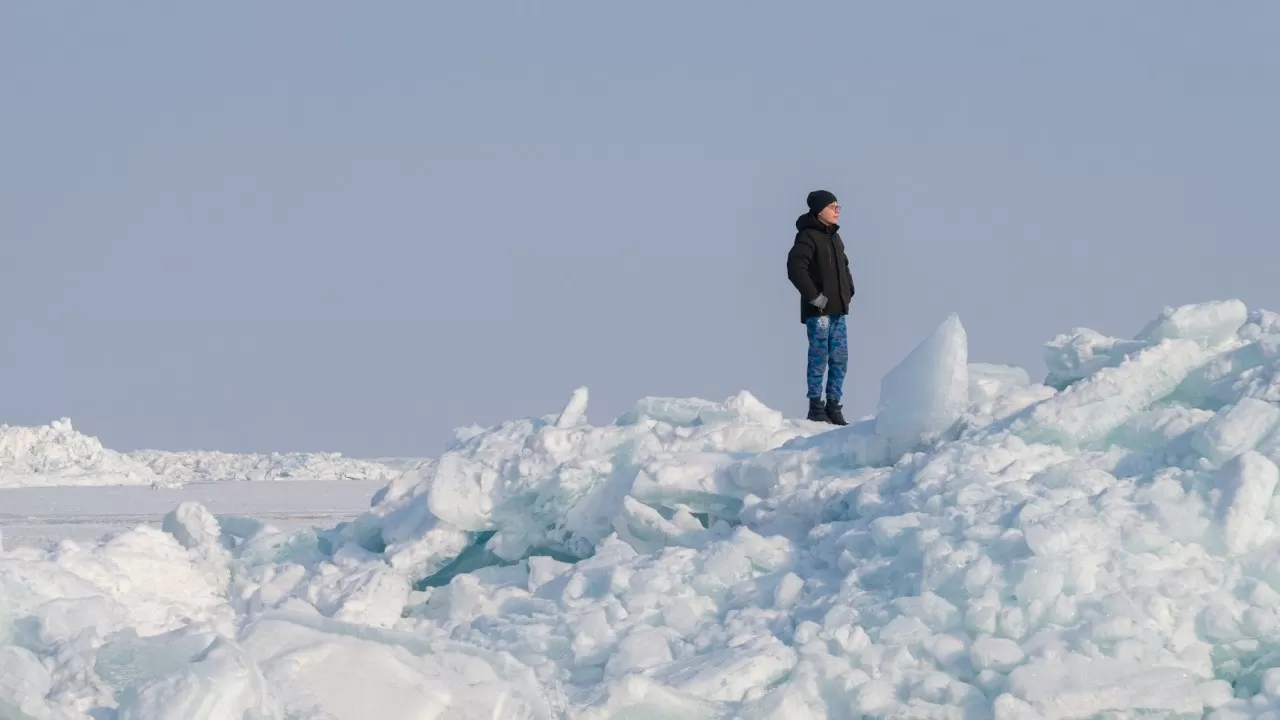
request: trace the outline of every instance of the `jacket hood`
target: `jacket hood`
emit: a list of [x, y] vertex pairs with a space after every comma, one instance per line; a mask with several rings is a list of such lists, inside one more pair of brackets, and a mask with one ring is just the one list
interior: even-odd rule
[[809, 229], [830, 234], [834, 233], [839, 230], [839, 225], [826, 226], [811, 213], [806, 213], [799, 216], [795, 223], [797, 231], [803, 231]]

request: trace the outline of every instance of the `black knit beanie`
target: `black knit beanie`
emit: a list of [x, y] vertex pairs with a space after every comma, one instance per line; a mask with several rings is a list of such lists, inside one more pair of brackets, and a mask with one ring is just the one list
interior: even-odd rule
[[836, 196], [831, 192], [824, 190], [816, 190], [809, 193], [806, 200], [809, 211], [816, 216], [826, 207], [831, 204], [837, 202]]

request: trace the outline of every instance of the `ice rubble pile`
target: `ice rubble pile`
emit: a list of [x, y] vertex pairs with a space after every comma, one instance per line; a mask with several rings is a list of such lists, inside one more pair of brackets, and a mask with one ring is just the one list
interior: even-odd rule
[[41, 427], [0, 426], [0, 487], [44, 485], [149, 485], [159, 482], [159, 478], [147, 465], [125, 454], [104, 448], [99, 440], [76, 431], [69, 420], [64, 418]]
[[74, 430], [70, 420], [64, 418], [41, 427], [0, 426], [0, 487], [116, 485], [140, 485], [174, 487], [193, 482], [353, 480], [386, 483], [423, 464], [423, 460], [399, 459], [382, 462], [344, 457], [337, 453], [291, 453], [245, 454], [206, 451], [176, 452], [145, 450], [125, 453], [105, 448], [99, 440]]
[[446, 453], [387, 483], [363, 518], [327, 531], [282, 533], [243, 517], [212, 517], [201, 505], [183, 504], [168, 517], [163, 531], [141, 528], [102, 545], [0, 554], [0, 709], [18, 718], [525, 718], [1103, 718], [1153, 717], [1266, 718], [1280, 713], [1280, 509], [1274, 499], [1280, 472], [1280, 317], [1231, 301], [1169, 309], [1129, 341], [1078, 329], [1047, 344], [1047, 384], [1034, 383], [1022, 369], [970, 362], [963, 327], [951, 317], [883, 379], [878, 414], [841, 430], [787, 419], [743, 392], [725, 403], [648, 398], [609, 426], [586, 423], [586, 391], [576, 392], [562, 413], [461, 433]]

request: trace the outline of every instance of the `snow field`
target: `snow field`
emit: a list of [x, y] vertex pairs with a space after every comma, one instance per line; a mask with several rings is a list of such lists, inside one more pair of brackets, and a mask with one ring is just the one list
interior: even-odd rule
[[1273, 501], [1280, 476], [1280, 316], [1224, 302], [1167, 309], [1130, 341], [1078, 329], [1046, 345], [1047, 382], [1034, 383], [1023, 369], [971, 362], [962, 324], [950, 317], [884, 378], [877, 415], [840, 429], [786, 418], [744, 392], [723, 402], [648, 398], [608, 426], [588, 424], [586, 390], [575, 392], [561, 413], [460, 432], [447, 451], [390, 478], [361, 518], [323, 531], [284, 531], [185, 502], [167, 517], [162, 529], [139, 528], [102, 543], [0, 553], [0, 713], [19, 718], [215, 719], [358, 718], [999, 718], [1263, 718], [1280, 716], [1280, 507]]

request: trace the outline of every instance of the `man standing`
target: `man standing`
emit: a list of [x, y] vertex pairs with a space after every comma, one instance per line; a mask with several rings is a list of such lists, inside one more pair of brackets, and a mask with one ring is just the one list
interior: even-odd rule
[[[788, 278], [801, 295], [801, 320], [806, 326], [808, 339], [807, 388], [809, 403], [808, 419], [846, 425], [840, 404], [848, 357], [846, 317], [850, 309], [854, 288], [844, 244], [838, 233], [840, 208], [836, 198], [830, 191], [818, 190], [807, 195], [808, 212], [797, 219], [795, 240], [787, 259]], [[824, 402], [824, 374], [826, 382]]]

